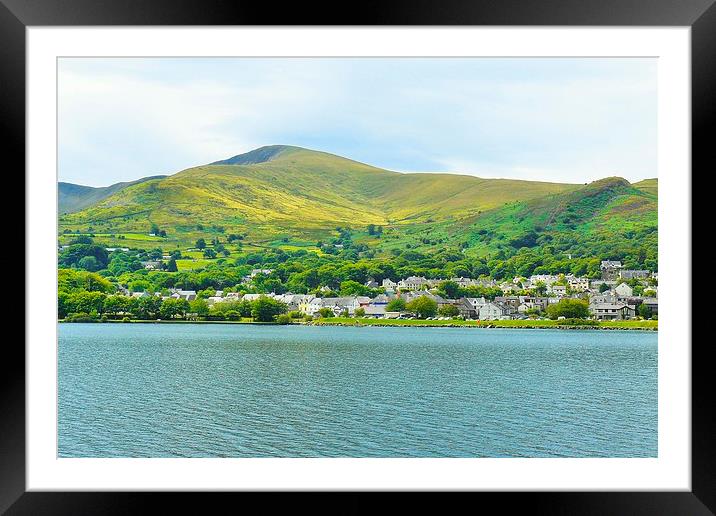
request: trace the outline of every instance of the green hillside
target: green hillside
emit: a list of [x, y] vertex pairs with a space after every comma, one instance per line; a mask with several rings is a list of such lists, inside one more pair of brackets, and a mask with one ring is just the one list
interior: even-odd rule
[[[242, 234], [244, 244], [259, 247], [314, 248], [318, 240], [349, 238], [376, 252], [388, 254], [407, 249], [427, 251], [454, 248], [473, 256], [511, 255], [521, 251], [549, 246], [551, 252], [566, 252], [578, 255], [611, 256], [626, 252], [643, 260], [656, 257], [656, 226], [657, 182], [655, 178], [632, 185], [622, 178], [609, 178], [586, 185], [481, 178], [452, 174], [413, 173], [405, 174], [385, 170], [327, 153], [286, 146], [269, 146], [204, 166], [188, 169], [167, 177], [151, 179], [127, 186], [83, 209], [60, 217], [60, 232], [91, 232], [107, 243], [118, 243], [120, 239], [146, 238], [152, 224], [166, 231], [167, 238], [157, 240], [159, 247], [172, 248], [218, 234]], [[381, 227], [381, 235], [367, 234], [369, 224]]]
[[631, 257], [633, 261], [656, 271], [658, 226], [657, 221], [657, 197], [651, 188], [640, 188], [621, 178], [613, 177], [593, 182], [575, 191], [521, 202], [515, 202], [477, 218], [468, 228], [469, 248], [484, 252], [500, 250], [507, 255], [531, 249], [548, 249], [552, 253], [564, 253], [578, 257], [595, 257], [621, 259]]
[[368, 224], [406, 224], [434, 218], [460, 218], [496, 207], [508, 201], [526, 199], [575, 189], [573, 185], [523, 181], [489, 180], [451, 174], [403, 174], [384, 170], [333, 155], [294, 147], [276, 146], [261, 149], [214, 164], [188, 169], [168, 177], [146, 181], [127, 187], [81, 211], [61, 218], [61, 226], [74, 228], [91, 224], [95, 230], [120, 231], [144, 231], [150, 222], [179, 231], [190, 230], [197, 225], [220, 225], [240, 231], [251, 231], [258, 225], [271, 232], [289, 231], [298, 234], [319, 232], [339, 226], [363, 227]]
[[152, 180], [167, 177], [158, 175], [144, 178], [130, 182], [121, 182], [105, 187], [93, 187], [63, 182], [58, 182], [58, 210], [60, 214], [76, 212], [93, 205], [129, 186]]

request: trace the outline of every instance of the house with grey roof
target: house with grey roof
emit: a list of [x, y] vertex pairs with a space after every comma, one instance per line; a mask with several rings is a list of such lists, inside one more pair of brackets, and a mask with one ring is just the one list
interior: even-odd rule
[[602, 260], [600, 264], [602, 279], [609, 280], [614, 280], [618, 278], [618, 274], [620, 269], [622, 269], [622, 265], [621, 261]]
[[429, 286], [429, 282], [425, 277], [410, 276], [406, 278], [399, 281], [397, 285], [400, 290], [412, 291], [425, 289]]
[[634, 318], [636, 314], [636, 308], [633, 306], [618, 302], [616, 303], [600, 303], [592, 304], [588, 307], [596, 320], [622, 320]]
[[614, 288], [614, 290], [618, 296], [625, 297], [629, 297], [633, 296], [633, 289], [627, 284], [622, 282]]
[[624, 280], [637, 279], [647, 279], [651, 276], [651, 272], [648, 270], [632, 270], [624, 269], [619, 271], [619, 278]]

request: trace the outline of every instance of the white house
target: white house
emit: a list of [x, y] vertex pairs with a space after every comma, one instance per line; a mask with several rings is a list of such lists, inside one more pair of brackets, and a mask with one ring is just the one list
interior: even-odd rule
[[584, 277], [567, 276], [567, 280], [569, 285], [572, 290], [582, 292], [589, 290], [589, 279]]
[[401, 290], [408, 290], [412, 291], [416, 290], [420, 290], [428, 286], [428, 280], [423, 277], [410, 276], [410, 277], [404, 279], [399, 281], [397, 285]]
[[616, 287], [614, 288], [615, 292], [621, 297], [629, 297], [633, 296], [633, 290], [630, 286], [625, 283], [621, 283]]
[[382, 282], [382, 287], [389, 290], [394, 290], [397, 285], [398, 284], [394, 282], [388, 278], [384, 278]]
[[554, 275], [532, 275], [529, 279], [531, 286], [535, 286], [539, 282], [543, 283], [548, 286], [558, 281], [558, 276]]
[[561, 297], [566, 295], [567, 293], [567, 286], [563, 285], [550, 285], [549, 290], [554, 294]]
[[375, 305], [373, 304], [364, 307], [366, 317], [379, 318], [384, 318], [386, 315], [386, 304], [379, 304]]
[[602, 260], [600, 266], [602, 275], [602, 279], [608, 280], [612, 280], [617, 279], [619, 270], [623, 267], [620, 261]]
[[266, 294], [248, 293], [243, 295], [242, 300], [245, 300], [250, 302], [255, 301], [260, 297], [265, 295]]
[[636, 315], [635, 307], [622, 303], [598, 303], [590, 305], [590, 310], [596, 319], [601, 320], [620, 320], [632, 318]]
[[338, 315], [344, 311], [347, 311], [349, 315], [353, 315], [356, 309], [360, 307], [357, 297], [336, 297], [332, 298], [322, 298], [322, 308], [328, 308], [332, 309], [335, 315]]
[[493, 320], [500, 319], [506, 315], [504, 307], [496, 303], [492, 302], [489, 302], [485, 304], [480, 306], [477, 314], [477, 318], [481, 320]]

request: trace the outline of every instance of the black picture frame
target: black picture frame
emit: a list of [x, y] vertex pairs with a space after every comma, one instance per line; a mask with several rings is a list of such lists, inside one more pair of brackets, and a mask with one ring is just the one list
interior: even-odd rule
[[[403, 25], [690, 26], [692, 41], [692, 169], [705, 177], [709, 168], [713, 171], [716, 154], [711, 135], [716, 132], [716, 0], [503, 0], [499, 2], [467, 0], [411, 0], [355, 4], [353, 8], [340, 10], [337, 3], [289, 3], [279, 9], [273, 3], [211, 0], [29, 0], [0, 0], [0, 125], [5, 131], [2, 146], [7, 170], [25, 170], [25, 30], [26, 26], [153, 25]], [[708, 356], [710, 339], [703, 339], [692, 345], [692, 492], [480, 493], [481, 503], [494, 502], [503, 507], [523, 506], [536, 513], [563, 514], [716, 514], [716, 468], [714, 410], [714, 381]], [[129, 514], [145, 512], [150, 503], [161, 502], [166, 512], [171, 505], [207, 512], [207, 495], [189, 498], [186, 493], [93, 493], [25, 492], [25, 352], [18, 341], [8, 338], [3, 347], [0, 378], [0, 513], [15, 514]], [[367, 512], [374, 508], [373, 502], [354, 493], [332, 507], [340, 512]], [[313, 497], [298, 497], [314, 510], [317, 506]], [[690, 345], [684, 341], [668, 345]], [[224, 494], [221, 503], [233, 494]]]

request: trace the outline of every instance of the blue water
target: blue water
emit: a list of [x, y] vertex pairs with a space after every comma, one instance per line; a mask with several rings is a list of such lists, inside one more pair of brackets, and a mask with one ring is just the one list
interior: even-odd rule
[[60, 324], [59, 336], [59, 456], [70, 457], [657, 457], [657, 332], [345, 327], [158, 324]]

